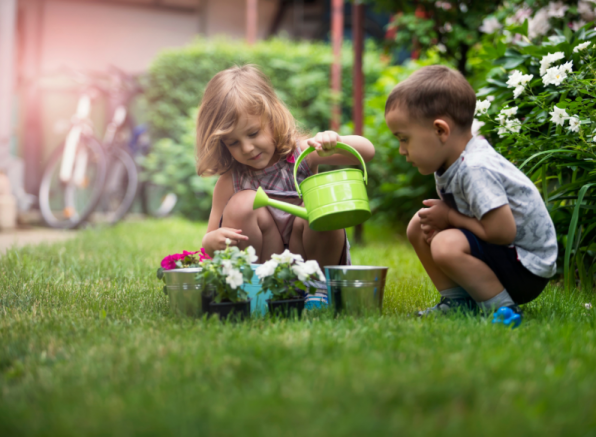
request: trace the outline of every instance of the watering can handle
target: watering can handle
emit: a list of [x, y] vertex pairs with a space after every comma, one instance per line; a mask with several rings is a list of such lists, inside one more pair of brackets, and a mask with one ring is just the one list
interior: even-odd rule
[[[294, 180], [297, 192], [301, 199], [302, 195], [297, 179], [297, 171], [300, 164], [307, 155], [315, 150], [315, 148], [311, 146], [304, 150], [296, 161], [294, 168]], [[350, 152], [356, 156], [360, 162], [363, 168], [364, 172], [364, 179], [366, 185], [367, 183], [367, 172], [365, 163], [362, 157], [358, 151], [352, 147], [344, 143], [339, 142], [338, 142], [335, 147]]]

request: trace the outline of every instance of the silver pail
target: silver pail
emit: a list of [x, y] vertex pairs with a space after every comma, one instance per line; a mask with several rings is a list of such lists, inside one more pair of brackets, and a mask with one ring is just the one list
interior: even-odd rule
[[382, 309], [385, 283], [388, 267], [378, 266], [325, 266], [324, 268], [327, 281], [328, 295], [330, 304], [334, 306], [336, 310], [352, 314], [357, 314], [380, 313]]
[[196, 274], [202, 271], [202, 268], [188, 268], [165, 270], [164, 274], [166, 282], [167, 293], [169, 297], [170, 308], [173, 313], [196, 317], [200, 316], [207, 311], [210, 298], [203, 295], [202, 286], [195, 279]]

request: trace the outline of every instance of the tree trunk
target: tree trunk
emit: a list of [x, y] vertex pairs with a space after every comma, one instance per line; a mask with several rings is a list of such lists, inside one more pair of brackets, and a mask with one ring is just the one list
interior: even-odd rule
[[458, 69], [462, 74], [462, 75], [467, 76], [466, 68], [467, 60], [467, 54], [470, 48], [470, 46], [464, 43], [460, 43], [460, 58], [459, 58], [457, 67]]

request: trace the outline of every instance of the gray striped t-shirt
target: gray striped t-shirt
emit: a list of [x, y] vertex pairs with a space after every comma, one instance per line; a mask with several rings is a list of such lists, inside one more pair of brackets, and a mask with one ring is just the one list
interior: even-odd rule
[[517, 233], [513, 244], [516, 248], [519, 260], [530, 271], [538, 276], [546, 278], [552, 277], [556, 272], [556, 262], [558, 250], [554, 225], [538, 190], [529, 178], [510, 162], [494, 150], [486, 140], [474, 136], [468, 143], [462, 155], [442, 174], [435, 173], [437, 190], [441, 198], [451, 207], [465, 215], [480, 220], [487, 212], [509, 203], [517, 228]]

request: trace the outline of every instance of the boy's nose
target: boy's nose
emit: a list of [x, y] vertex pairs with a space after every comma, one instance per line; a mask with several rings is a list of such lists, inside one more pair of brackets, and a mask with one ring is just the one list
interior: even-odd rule
[[400, 155], [401, 155], [405, 156], [407, 153], [404, 146], [400, 143], [399, 150], [398, 148]]

